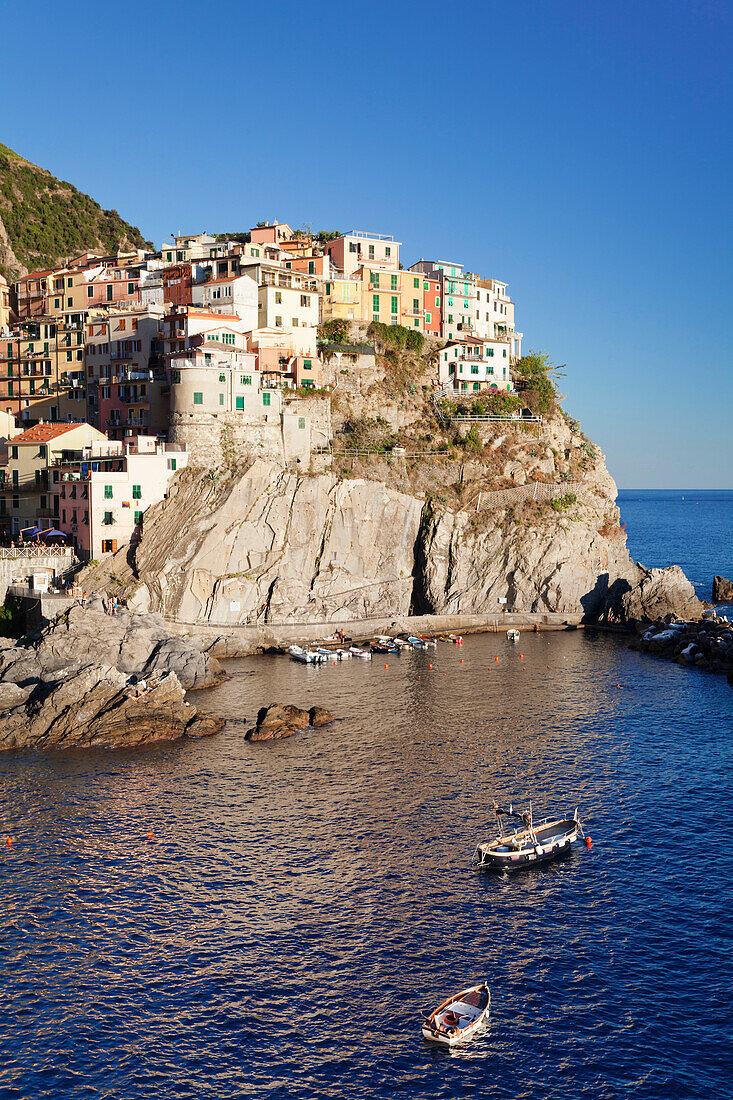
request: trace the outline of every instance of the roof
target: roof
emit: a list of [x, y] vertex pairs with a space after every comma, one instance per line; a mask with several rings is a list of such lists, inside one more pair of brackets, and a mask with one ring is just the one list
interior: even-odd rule
[[67, 433], [83, 425], [78, 423], [58, 424], [39, 424], [32, 427], [12, 439], [12, 444], [23, 443], [40, 443], [47, 442]]

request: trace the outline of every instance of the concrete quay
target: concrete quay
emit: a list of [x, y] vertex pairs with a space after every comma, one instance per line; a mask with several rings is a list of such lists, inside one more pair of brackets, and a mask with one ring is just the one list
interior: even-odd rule
[[298, 623], [262, 623], [236, 625], [193, 624], [167, 619], [164, 624], [170, 632], [186, 638], [198, 647], [221, 659], [241, 657], [269, 651], [286, 651], [289, 645], [319, 641], [339, 630], [356, 642], [364, 642], [380, 634], [404, 633], [434, 635], [445, 633], [467, 634], [505, 631], [510, 628], [526, 631], [539, 631], [575, 629], [581, 626], [581, 616], [564, 613], [535, 613], [514, 611], [491, 615], [432, 615], [388, 617], [357, 620]]

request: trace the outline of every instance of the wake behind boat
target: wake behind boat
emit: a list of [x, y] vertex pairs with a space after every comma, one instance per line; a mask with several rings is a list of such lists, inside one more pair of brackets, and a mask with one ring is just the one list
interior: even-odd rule
[[[568, 852], [573, 842], [580, 836], [585, 836], [576, 810], [572, 817], [551, 819], [547, 818], [536, 824], [533, 819], [531, 801], [528, 811], [515, 810], [511, 804], [507, 810], [494, 805], [500, 835], [493, 840], [477, 844], [474, 855], [474, 865], [483, 870], [517, 870], [523, 867], [546, 862]], [[523, 824], [512, 829], [504, 829], [502, 820], [504, 816], [520, 818]], [[590, 838], [586, 838], [586, 844], [590, 847]]]
[[428, 1015], [423, 1014], [422, 1036], [428, 1041], [439, 1043], [450, 1047], [458, 1043], [472, 1038], [488, 1017], [490, 1009], [490, 992], [486, 982], [481, 982], [448, 998]]

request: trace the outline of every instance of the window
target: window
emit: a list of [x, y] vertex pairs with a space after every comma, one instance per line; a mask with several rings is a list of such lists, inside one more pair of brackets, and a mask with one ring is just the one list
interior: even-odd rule
[[218, 379], [220, 383], [225, 383], [226, 381], [226, 374], [224, 373], [220, 373]]
[[413, 313], [418, 313], [419, 311], [419, 300], [414, 298], [413, 303]]
[[331, 296], [331, 284], [332, 283], [328, 282], [325, 285], [325, 292], [327, 296]]
[[452, 297], [449, 297], [448, 301], [448, 305], [452, 307], [454, 303]]
[[375, 248], [373, 244], [369, 244], [368, 249], [368, 255], [369, 259], [374, 259], [375, 253]]
[[397, 275], [391, 275], [391, 285], [390, 290], [397, 290], [398, 286], [398, 280]]
[[103, 523], [106, 525], [112, 525], [114, 521], [113, 519], [113, 515], [112, 511], [105, 511], [104, 516]]
[[73, 298], [69, 297], [67, 299], [67, 307], [72, 309], [73, 305]]
[[193, 397], [193, 405], [203, 405], [203, 392], [194, 392]]
[[420, 279], [418, 278], [414, 278], [414, 287], [415, 289], [419, 289], [420, 283]]
[[56, 309], [60, 309], [60, 299], [55, 297], [54, 302], [54, 308]]
[[167, 461], [167, 466], [168, 470], [175, 472], [177, 468], [177, 459], [173, 458], [169, 458]]
[[438, 308], [440, 307], [440, 297], [438, 296], [436, 296], [435, 301], [435, 307]]
[[275, 326], [278, 327], [283, 327], [282, 316], [278, 315], [276, 315], [275, 320]]
[[113, 287], [111, 283], [106, 286], [106, 301], [112, 301], [113, 297]]
[[87, 297], [91, 299], [94, 295], [94, 288], [91, 284], [87, 288]]
[[378, 314], [380, 306], [380, 300], [379, 295], [374, 294], [373, 297], [373, 312]]
[[171, 382], [175, 384], [180, 383], [181, 379], [181, 371], [174, 368], [171, 372]]
[[380, 278], [379, 273], [373, 271], [372, 276], [373, 287], [378, 288], [380, 285]]
[[16, 445], [11, 445], [11, 458], [17, 460], [18, 458], [18, 446]]
[[487, 351], [487, 356], [489, 357], [493, 357], [494, 355], [494, 349], [492, 348], [488, 348]]
[[308, 274], [314, 274], [315, 272], [315, 261], [311, 260], [308, 263]]
[[427, 312], [426, 311], [425, 318], [425, 323], [427, 324], [431, 324], [431, 313]]
[[507, 351], [505, 347], [503, 350], [503, 357], [506, 357], [507, 355]]
[[240, 384], [244, 386], [250, 386], [252, 383], [252, 375], [240, 375]]
[[310, 297], [307, 295], [300, 295], [300, 303], [301, 307], [310, 307]]
[[142, 523], [143, 512], [138, 510], [134, 512], [134, 522], [137, 527]]
[[46, 445], [41, 444], [39, 447], [39, 458], [43, 459], [47, 459], [47, 449]]
[[133, 499], [141, 499], [142, 494], [141, 493], [141, 485], [132, 485], [132, 495]]
[[19, 482], [19, 473], [17, 469], [12, 470], [12, 483], [14, 487], [17, 487]]
[[113, 485], [104, 485], [104, 499], [113, 499]]
[[244, 411], [244, 396], [237, 396], [235, 399], [235, 403], [236, 411]]
[[280, 291], [276, 291], [275, 294], [275, 303], [278, 304], [282, 304], [282, 294]]
[[72, 288], [73, 286], [73, 278], [68, 276], [66, 286], [67, 284], [67, 288]]
[[391, 311], [393, 315], [396, 315], [398, 311], [398, 299], [395, 295], [391, 299]]
[[385, 250], [385, 255], [388, 259], [389, 258], [391, 257], [391, 247], [386, 245]]
[[224, 405], [225, 396], [224, 393], [220, 392], [218, 396], [219, 405], [222, 406]]
[[471, 365], [471, 373], [473, 374], [477, 374], [479, 373], [479, 369], [478, 365], [472, 364]]
[[268, 392], [264, 392], [262, 395], [263, 406], [270, 406], [271, 402], [271, 394]]
[[310, 359], [304, 359], [304, 370], [312, 370], [312, 360]]
[[127, 289], [128, 296], [134, 294], [135, 290], [135, 284], [132, 282], [128, 282]]

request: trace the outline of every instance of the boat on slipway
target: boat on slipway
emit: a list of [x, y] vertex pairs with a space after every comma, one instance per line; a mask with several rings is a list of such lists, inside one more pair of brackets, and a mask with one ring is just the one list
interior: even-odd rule
[[490, 1008], [490, 992], [486, 982], [481, 982], [449, 997], [440, 1005], [428, 1014], [423, 1013], [422, 1035], [424, 1039], [450, 1047], [471, 1039], [488, 1019]]
[[291, 659], [298, 662], [308, 664], [316, 664], [323, 663], [327, 658], [319, 652], [315, 650], [308, 650], [298, 645], [292, 645], [288, 647], [288, 652]]
[[[585, 837], [576, 807], [573, 817], [546, 818], [539, 822], [534, 821], [531, 801], [528, 812], [516, 809], [510, 804], [509, 809], [503, 809], [494, 804], [498, 827], [498, 836], [493, 840], [479, 843], [475, 849], [473, 863], [480, 870], [512, 871], [547, 862], [569, 851], [574, 841], [580, 836]], [[520, 818], [521, 824], [512, 829], [505, 828], [502, 821], [504, 817]], [[590, 838], [586, 838], [586, 844], [590, 847]]]

